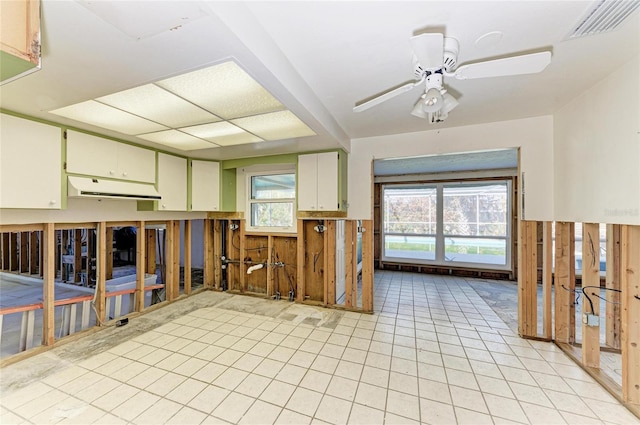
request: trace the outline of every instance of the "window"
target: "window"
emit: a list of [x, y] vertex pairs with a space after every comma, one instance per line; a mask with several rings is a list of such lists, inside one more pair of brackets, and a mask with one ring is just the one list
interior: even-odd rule
[[296, 186], [295, 173], [284, 173], [278, 172], [248, 174], [249, 197], [248, 202], [248, 210], [250, 217], [248, 224], [250, 230], [287, 231], [295, 231], [295, 202]]
[[510, 267], [510, 189], [511, 185], [509, 180], [495, 180], [497, 181], [444, 183], [415, 185], [386, 185], [383, 190], [383, 234], [384, 258], [388, 260], [442, 265], [467, 264], [477, 267], [497, 268], [504, 269]]

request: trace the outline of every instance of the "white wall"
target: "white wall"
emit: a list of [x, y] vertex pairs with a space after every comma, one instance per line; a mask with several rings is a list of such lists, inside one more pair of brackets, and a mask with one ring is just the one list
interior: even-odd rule
[[563, 221], [628, 224], [640, 224], [640, 56], [639, 55], [556, 112], [554, 119], [554, 137], [555, 179], [554, 183], [555, 209], [555, 219]]
[[525, 213], [523, 218], [530, 220], [551, 220], [553, 216], [553, 117], [548, 116], [451, 128], [437, 129], [421, 132], [372, 137], [352, 140], [352, 149], [349, 158], [349, 214], [350, 219], [370, 219], [372, 215], [372, 163], [373, 159], [395, 158], [467, 152], [506, 148], [520, 148], [520, 171], [525, 173]]

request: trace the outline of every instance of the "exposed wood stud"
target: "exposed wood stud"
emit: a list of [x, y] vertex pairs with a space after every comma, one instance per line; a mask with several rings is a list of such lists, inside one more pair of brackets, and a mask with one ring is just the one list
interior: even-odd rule
[[145, 290], [144, 292], [146, 269], [145, 265], [146, 249], [145, 221], [141, 221], [137, 223], [136, 238], [136, 290], [134, 299], [135, 301], [135, 311], [140, 312], [144, 310], [145, 298]]
[[173, 301], [177, 296], [177, 292], [175, 289], [175, 276], [174, 261], [175, 251], [173, 247], [175, 243], [176, 238], [173, 219], [167, 222], [165, 233], [164, 255], [165, 269], [165, 285], [166, 299], [169, 301]]
[[239, 258], [240, 262], [239, 267], [239, 280], [241, 291], [244, 292], [247, 290], [246, 281], [246, 272], [247, 266], [244, 261], [246, 255], [245, 246], [245, 220], [238, 220], [239, 229], [237, 231], [239, 235]]
[[113, 249], [114, 235], [114, 231], [113, 227], [107, 227], [106, 232], [106, 267], [105, 271], [106, 275], [106, 280], [113, 279], [113, 257], [114, 253]]
[[30, 231], [29, 252], [29, 274], [34, 275], [38, 273], [38, 269], [42, 267], [39, 263], [39, 252], [40, 248], [39, 243], [39, 236], [41, 233], [41, 231]]
[[226, 251], [228, 260], [230, 261], [227, 265], [227, 284], [228, 290], [241, 292], [242, 288], [240, 283], [241, 263], [242, 259], [240, 245], [241, 236], [239, 227], [234, 230], [231, 230], [231, 226], [239, 226], [239, 223], [243, 220], [230, 220], [228, 223], [229, 227], [226, 234], [227, 238], [227, 247]]
[[[191, 294], [192, 279], [191, 272], [192, 257], [191, 238], [191, 220], [184, 220], [184, 262], [183, 260], [184, 268], [184, 294]], [[211, 243], [209, 243], [208, 249], [211, 249]]]
[[205, 254], [205, 270], [213, 268], [213, 285], [217, 290], [221, 289], [222, 275], [222, 270], [221, 268], [222, 264], [221, 260], [222, 252], [222, 222], [221, 220], [205, 220], [204, 227], [206, 232], [210, 225], [213, 227], [213, 244], [205, 245], [204, 253], [209, 252], [207, 247], [213, 245], [213, 248], [208, 256]]
[[336, 302], [336, 270], [335, 266], [336, 262], [336, 224], [335, 220], [325, 220], [326, 229], [324, 233], [324, 244], [325, 266], [325, 303], [333, 306]]
[[564, 222], [556, 222], [555, 227], [555, 278], [554, 285], [555, 300], [554, 302], [555, 338], [556, 342], [571, 343], [575, 342], [575, 259], [574, 248], [575, 244], [574, 223]]
[[356, 222], [352, 220], [345, 220], [345, 262], [346, 266], [345, 287], [345, 307], [349, 308], [353, 308], [353, 289], [354, 281], [357, 286], [357, 269], [355, 269], [353, 265], [356, 260], [355, 254], [356, 250], [354, 235], [357, 231], [356, 226]]
[[18, 246], [18, 233], [12, 232], [8, 234], [10, 238], [9, 249], [9, 265], [10, 263], [9, 270], [12, 271], [19, 271]]
[[97, 228], [96, 280], [96, 285], [95, 308], [97, 324], [98, 326], [102, 326], [105, 322], [106, 310], [106, 272], [107, 232], [107, 227], [105, 222], [99, 222]]
[[274, 262], [274, 253], [273, 236], [268, 234], [267, 239], [267, 247], [266, 272], [266, 293], [268, 297], [272, 297], [274, 295], [275, 291], [274, 287], [275, 283], [275, 271], [273, 266]]
[[82, 264], [82, 229], [79, 228], [74, 230], [74, 235], [73, 239], [74, 243], [73, 245], [74, 261], [74, 267], [73, 265], [74, 272], [73, 281], [76, 283], [81, 282]]
[[204, 257], [203, 283], [205, 288], [211, 288], [219, 286], [219, 277], [216, 281], [215, 268], [215, 242], [216, 238], [215, 227], [215, 220], [205, 219], [203, 223], [203, 241], [204, 245], [203, 249]]
[[620, 240], [621, 234], [621, 226], [616, 224], [607, 224], [606, 251], [606, 288], [611, 289], [606, 291], [606, 298], [607, 302], [606, 309], [606, 345], [616, 349], [620, 349], [621, 315], [621, 295], [618, 291], [620, 290], [621, 268], [620, 262], [621, 248]]
[[621, 230], [621, 283], [622, 297], [621, 337], [622, 359], [622, 395], [624, 401], [636, 406], [640, 405], [640, 226], [622, 225]]
[[146, 268], [146, 272], [150, 274], [156, 274], [156, 260], [157, 238], [157, 229], [150, 229], [146, 232]]
[[43, 322], [42, 345], [53, 345], [55, 338], [55, 309], [54, 305], [55, 301], [55, 232], [53, 223], [45, 223], [43, 233], [43, 248], [46, 253], [44, 257], [43, 270], [44, 275], [43, 286]]
[[297, 223], [297, 291], [297, 295], [296, 299], [299, 303], [304, 301], [305, 287], [305, 274], [304, 270], [306, 265], [305, 246], [304, 240], [305, 234], [304, 220], [299, 219]]
[[520, 242], [519, 247], [520, 251], [518, 281], [518, 322], [519, 334], [524, 337], [533, 337], [537, 336], [537, 222], [521, 220], [520, 225]]
[[553, 336], [552, 324], [552, 286], [553, 278], [552, 274], [553, 270], [553, 246], [552, 223], [547, 221], [542, 223], [543, 241], [542, 258], [543, 256], [542, 291], [542, 300], [543, 306], [542, 310], [543, 318], [543, 337], [550, 340]]
[[[582, 287], [584, 300], [583, 303], [583, 314], [592, 314], [596, 316], [599, 323], [600, 287], [600, 272], [599, 224], [595, 223], [583, 223], [582, 238]], [[600, 331], [600, 325], [589, 326], [582, 320], [582, 362], [584, 366], [596, 368], [600, 368], [600, 345], [599, 341]]]
[[364, 229], [362, 236], [362, 309], [367, 312], [373, 312], [373, 303], [374, 281], [373, 270], [374, 266], [373, 249], [374, 236], [373, 225], [373, 221], [369, 220], [363, 220], [362, 225]]
[[29, 240], [29, 232], [20, 232], [19, 234], [20, 242], [19, 247], [20, 245], [19, 260], [20, 264], [19, 269], [20, 273], [25, 273], [25, 274], [29, 272], [29, 250], [28, 246]]
[[180, 253], [181, 249], [180, 224], [180, 220], [173, 220], [174, 234], [174, 242], [171, 246], [174, 252], [173, 257], [173, 262], [172, 267], [174, 271], [174, 281], [173, 283], [174, 299], [180, 295]]
[[10, 270], [10, 233], [4, 232], [6, 233], [2, 233], [2, 270]]

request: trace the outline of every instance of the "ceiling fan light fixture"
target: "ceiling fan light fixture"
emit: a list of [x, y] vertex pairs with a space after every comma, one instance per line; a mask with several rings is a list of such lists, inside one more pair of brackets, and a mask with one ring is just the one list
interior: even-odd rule
[[416, 103], [411, 113], [413, 115], [419, 118], [423, 118], [424, 119], [428, 118], [428, 113], [424, 110], [423, 105], [424, 107], [423, 97], [424, 99], [425, 95], [423, 95], [420, 100]]
[[450, 94], [445, 92], [443, 95], [443, 104], [442, 111], [446, 114], [447, 114], [455, 108], [459, 103], [455, 97], [454, 97]]
[[443, 98], [439, 90], [435, 88], [430, 88], [425, 94], [424, 99], [422, 103], [423, 110], [428, 113], [432, 113], [440, 110], [444, 103]]

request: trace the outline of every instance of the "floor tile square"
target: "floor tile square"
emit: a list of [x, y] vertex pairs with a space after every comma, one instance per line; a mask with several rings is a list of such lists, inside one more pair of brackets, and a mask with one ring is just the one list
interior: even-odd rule
[[418, 397], [388, 389], [386, 408], [387, 412], [406, 417], [416, 420], [420, 420], [420, 406]]
[[270, 359], [265, 359], [254, 369], [252, 373], [261, 375], [267, 377], [271, 378], [275, 378], [279, 372], [285, 364], [285, 363], [278, 361]]
[[326, 390], [326, 394], [327, 394], [350, 401], [353, 401], [358, 387], [358, 381], [353, 380], [337, 376], [333, 376]]
[[234, 391], [251, 397], [257, 398], [271, 382], [273, 379], [252, 373], [247, 376], [235, 389]]
[[258, 400], [257, 400], [243, 416], [239, 423], [241, 425], [256, 425], [273, 424], [280, 414], [282, 410], [280, 407]]
[[207, 416], [205, 413], [196, 410], [185, 406], [181, 409], [169, 419], [166, 423], [169, 424], [181, 425], [190, 424], [198, 424], [202, 423]]
[[298, 386], [292, 394], [285, 407], [287, 409], [304, 415], [313, 417], [318, 407], [323, 396], [322, 393], [299, 387]]
[[387, 392], [387, 388], [360, 382], [357, 389], [355, 400], [356, 403], [375, 408], [384, 409], [386, 405]]
[[212, 383], [217, 386], [233, 391], [249, 374], [248, 372], [233, 368], [229, 368], [218, 376]]
[[451, 404], [451, 398], [450, 394], [449, 387], [446, 383], [423, 379], [419, 379], [419, 393], [420, 397], [434, 401]]
[[213, 385], [208, 385], [192, 399], [186, 404], [190, 407], [208, 414], [211, 414], [214, 409], [231, 393], [230, 391]]
[[190, 401], [208, 385], [205, 383], [194, 379], [188, 378], [165, 396], [165, 397], [171, 400], [182, 404], [186, 404]]
[[309, 370], [304, 377], [298, 386], [319, 392], [324, 393], [333, 375], [313, 370]]
[[348, 421], [349, 424], [360, 425], [383, 424], [384, 420], [384, 411], [361, 405], [355, 403], [352, 407], [350, 415]]
[[281, 412], [277, 419], [276, 418], [275, 424], [282, 425], [307, 425], [311, 423], [312, 419], [311, 417], [307, 416], [294, 412], [290, 410], [285, 409], [281, 411]]
[[111, 413], [128, 421], [132, 420], [160, 400], [159, 396], [143, 391], [139, 391], [131, 397], [115, 408], [110, 410]]
[[451, 386], [450, 389], [452, 400], [452, 404], [456, 407], [460, 407], [482, 413], [489, 413], [484, 400], [482, 392], [459, 387]]
[[343, 424], [347, 422], [351, 409], [352, 403], [348, 401], [328, 395], [324, 395], [316, 412], [315, 417], [323, 421], [333, 424]]
[[420, 406], [421, 420], [425, 423], [436, 425], [447, 425], [456, 423], [456, 419], [453, 406], [449, 404], [421, 398], [420, 401]]
[[295, 391], [296, 387], [293, 385], [284, 382], [273, 380], [265, 389], [259, 397], [263, 401], [283, 407], [286, 405], [291, 395]]

